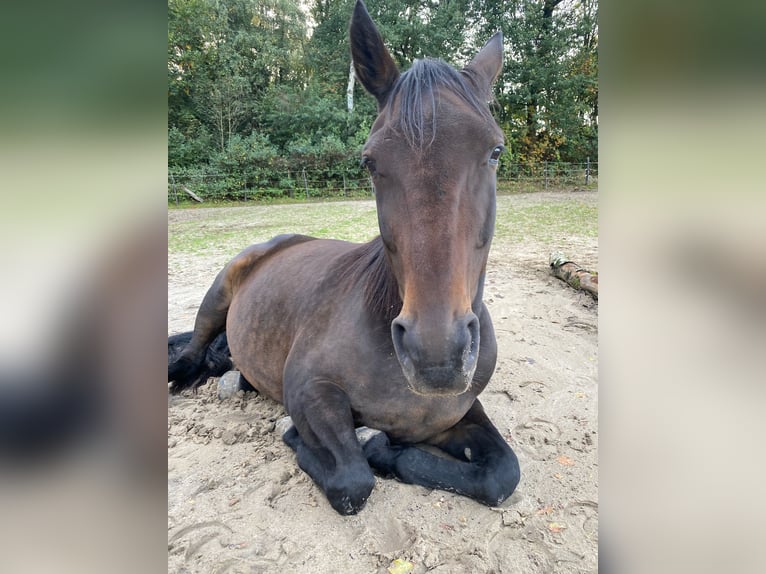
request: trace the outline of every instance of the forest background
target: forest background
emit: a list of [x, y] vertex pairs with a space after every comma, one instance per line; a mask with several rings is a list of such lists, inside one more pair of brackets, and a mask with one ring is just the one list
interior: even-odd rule
[[[168, 17], [168, 150], [169, 200], [179, 185], [191, 187], [200, 197], [216, 199], [263, 199], [303, 193], [322, 196], [322, 189], [343, 190], [345, 196], [370, 187], [359, 162], [360, 152], [375, 116], [375, 102], [352, 77], [347, 31], [354, 0], [169, 0]], [[438, 57], [456, 66], [463, 66], [498, 29], [504, 33], [505, 65], [495, 88], [494, 115], [506, 135], [509, 154], [499, 166], [500, 181], [537, 173], [547, 181], [558, 176], [596, 172], [598, 153], [598, 0], [369, 0], [368, 8], [402, 72], [417, 58]]]

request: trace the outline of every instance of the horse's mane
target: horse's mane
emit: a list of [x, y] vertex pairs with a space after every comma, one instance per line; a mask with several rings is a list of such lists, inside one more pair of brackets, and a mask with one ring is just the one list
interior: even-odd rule
[[372, 315], [384, 321], [388, 324], [400, 313], [402, 306], [402, 301], [399, 295], [398, 284], [396, 279], [387, 262], [382, 241], [380, 235], [369, 242], [361, 245], [349, 253], [342, 268], [342, 281], [347, 283], [353, 288], [362, 287], [365, 305]]
[[395, 114], [399, 117], [392, 118], [393, 123], [411, 147], [421, 149], [430, 145], [436, 137], [436, 123], [437, 95], [439, 90], [447, 90], [457, 95], [485, 120], [492, 121], [492, 116], [486, 101], [482, 101], [476, 94], [475, 82], [469, 69], [458, 71], [450, 65], [439, 59], [424, 58], [413, 61], [411, 68], [402, 74], [393, 88], [389, 97], [389, 102], [396, 102], [395, 106], [389, 106], [389, 114]]

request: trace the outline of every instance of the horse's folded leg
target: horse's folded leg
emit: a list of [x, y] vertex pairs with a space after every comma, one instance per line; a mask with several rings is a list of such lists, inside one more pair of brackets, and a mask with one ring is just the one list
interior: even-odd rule
[[346, 395], [336, 385], [318, 382], [304, 385], [289, 404], [294, 425], [285, 431], [282, 438], [296, 453], [298, 464], [315, 482], [325, 494], [331, 506], [339, 513], [345, 515], [354, 514], [363, 508], [375, 484], [375, 478], [364, 456], [355, 432], [350, 404]]
[[[499, 505], [514, 492], [520, 480], [520, 469], [516, 455], [486, 414], [478, 398], [469, 411], [459, 423], [434, 440], [429, 442], [456, 458], [466, 462], [457, 463], [470, 465], [471, 470], [468, 474], [469, 480], [465, 494], [490, 506]], [[458, 479], [457, 483], [461, 489], [467, 486], [462, 480]]]
[[283, 441], [296, 452], [299, 465], [317, 484], [325, 494], [330, 504], [339, 514], [346, 515], [355, 514], [363, 508], [375, 484], [375, 480], [371, 470], [364, 460], [352, 460], [334, 465], [334, 468], [328, 468], [327, 451], [323, 449], [315, 450], [309, 447], [303, 440], [295, 426], [290, 426], [283, 436]]
[[371, 467], [380, 475], [384, 477], [392, 477], [397, 476], [396, 469], [396, 461], [398, 456], [405, 447], [397, 446], [391, 446], [388, 437], [384, 432], [379, 432], [368, 439], [363, 445], [363, 451], [366, 458]]
[[490, 506], [499, 505], [513, 493], [519, 481], [520, 475], [518, 461], [515, 454], [489, 420], [477, 400], [469, 412], [461, 421], [429, 442], [454, 458], [436, 455], [413, 446], [401, 445], [390, 445], [385, 435], [375, 437], [366, 444], [364, 451], [371, 466], [381, 473], [394, 476], [403, 482], [455, 492], [469, 497]]

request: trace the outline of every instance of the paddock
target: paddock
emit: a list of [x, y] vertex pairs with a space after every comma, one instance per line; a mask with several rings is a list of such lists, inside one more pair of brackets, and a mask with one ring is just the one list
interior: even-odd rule
[[[488, 414], [518, 455], [523, 478], [515, 494], [498, 508], [489, 508], [461, 496], [379, 478], [366, 507], [357, 516], [339, 517], [310, 478], [297, 467], [294, 454], [275, 433], [274, 423], [285, 414], [280, 404], [255, 394], [241, 394], [219, 402], [215, 379], [193, 393], [170, 398], [168, 416], [168, 572], [378, 572], [385, 573], [397, 558], [412, 564], [412, 572], [592, 572], [597, 570], [598, 516], [598, 304], [587, 293], [576, 291], [549, 274], [549, 253], [560, 250], [588, 269], [598, 269], [597, 191], [500, 195], [498, 199], [496, 233], [490, 254], [484, 298], [492, 316], [498, 340], [498, 367], [482, 399]], [[335, 202], [169, 210], [168, 333], [190, 330], [201, 298], [224, 263], [242, 248], [285, 231], [363, 241], [377, 234], [374, 201]]]

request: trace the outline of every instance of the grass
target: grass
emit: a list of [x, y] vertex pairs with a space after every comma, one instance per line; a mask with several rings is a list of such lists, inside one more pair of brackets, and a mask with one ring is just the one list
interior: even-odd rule
[[510, 200], [512, 196], [498, 197], [495, 237], [495, 241], [516, 242], [526, 240], [532, 240], [549, 243], [562, 236], [571, 236], [598, 237], [598, 211], [597, 204], [572, 193], [554, 201], [535, 202], [524, 205]]
[[336, 195], [325, 197], [312, 197], [307, 200], [304, 196], [299, 195], [291, 198], [287, 196], [252, 198], [245, 201], [226, 199], [219, 200], [215, 199], [206, 199], [204, 203], [199, 203], [185, 196], [179, 198], [178, 204], [171, 198], [168, 199], [168, 210], [204, 209], [212, 207], [236, 207], [266, 205], [288, 205], [341, 202], [360, 200], [369, 200], [373, 198], [372, 194], [368, 191], [357, 195], [342, 196], [344, 195]]
[[224, 251], [231, 257], [250, 244], [265, 241], [278, 234], [295, 232], [314, 236], [341, 239], [359, 242], [369, 240], [377, 234], [377, 218], [374, 201], [355, 201], [351, 202], [301, 203], [236, 207], [222, 207], [188, 210], [174, 210], [169, 213], [168, 236], [168, 248], [170, 253], [185, 253], [193, 255]]
[[551, 180], [548, 186], [544, 180], [539, 178], [526, 178], [503, 180], [497, 182], [497, 190], [499, 194], [525, 193], [547, 191], [573, 191], [577, 190], [598, 191], [598, 178], [593, 176], [587, 186], [582, 180], [571, 178], [567, 181]]
[[[333, 238], [359, 242], [368, 240], [378, 234], [375, 204], [372, 200], [357, 201], [234, 206], [168, 210], [168, 249], [171, 254], [202, 255], [216, 253], [231, 257], [250, 244], [264, 241], [281, 233], [296, 232], [313, 236]], [[498, 196], [495, 242], [517, 242], [530, 240], [549, 242], [563, 236], [597, 237], [598, 207], [592, 194], [571, 193], [567, 194], [518, 194]]]

